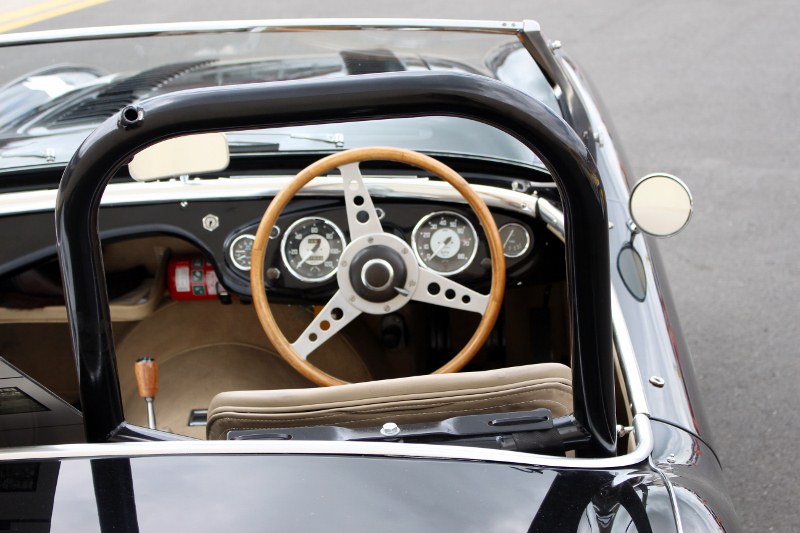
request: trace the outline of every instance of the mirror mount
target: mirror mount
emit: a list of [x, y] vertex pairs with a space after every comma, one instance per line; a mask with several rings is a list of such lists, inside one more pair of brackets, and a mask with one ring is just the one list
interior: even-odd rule
[[633, 246], [634, 240], [636, 236], [641, 233], [641, 231], [632, 218], [629, 218], [626, 225], [630, 233], [628, 241], [625, 246]]

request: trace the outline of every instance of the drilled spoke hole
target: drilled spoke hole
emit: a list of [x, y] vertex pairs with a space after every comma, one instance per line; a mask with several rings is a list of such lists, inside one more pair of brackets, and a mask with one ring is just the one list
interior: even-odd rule
[[320, 322], [320, 329], [323, 329], [321, 330], [326, 331], [330, 329], [330, 322], [326, 321], [328, 320], [324, 320]]
[[366, 223], [369, 219], [369, 215], [366, 211], [362, 210], [362, 211], [357, 212], [356, 217], [357, 221], [360, 223]]
[[312, 342], [316, 342], [318, 338], [317, 334], [315, 333], [310, 333], [308, 339]]
[[462, 298], [462, 302], [465, 304], [469, 304], [471, 301], [471, 299], [469, 295], [464, 295]]
[[444, 294], [447, 299], [450, 300], [454, 299], [456, 295], [455, 291], [452, 289], [447, 289]]
[[337, 307], [331, 310], [331, 315], [332, 319], [337, 321], [343, 318], [344, 313], [343, 313], [342, 309], [341, 309]]
[[356, 206], [360, 206], [364, 204], [364, 199], [362, 196], [358, 195], [357, 195], [353, 198], [353, 202]]
[[441, 289], [440, 286], [436, 283], [432, 283], [428, 285], [427, 289], [430, 295], [438, 295]]

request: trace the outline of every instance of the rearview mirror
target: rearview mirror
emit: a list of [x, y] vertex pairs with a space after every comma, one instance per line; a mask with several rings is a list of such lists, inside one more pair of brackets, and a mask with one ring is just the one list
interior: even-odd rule
[[688, 188], [682, 181], [675, 177], [667, 174], [651, 174], [641, 179], [632, 189], [629, 202], [631, 216], [638, 229], [650, 235], [658, 237], [666, 237], [676, 234], [686, 226], [692, 213], [693, 205], [692, 197]]
[[229, 152], [227, 140], [223, 133], [207, 133], [182, 136], [159, 142], [144, 149], [135, 156], [128, 166], [132, 178], [138, 181], [150, 181], [162, 178], [173, 177], [184, 175], [224, 170], [229, 165]]

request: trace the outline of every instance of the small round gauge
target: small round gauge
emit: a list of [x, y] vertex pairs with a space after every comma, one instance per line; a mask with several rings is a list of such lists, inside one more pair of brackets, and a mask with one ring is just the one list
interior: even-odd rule
[[501, 240], [503, 247], [504, 255], [509, 258], [518, 258], [525, 254], [530, 249], [532, 237], [526, 228], [520, 224], [511, 222], [504, 225], [499, 229]]
[[345, 246], [345, 240], [341, 231], [335, 224], [328, 220], [320, 217], [306, 217], [296, 221], [285, 231], [281, 244], [281, 253], [284, 264], [295, 277], [305, 282], [321, 282], [329, 279], [335, 275], [339, 259]]
[[412, 233], [412, 243], [414, 252], [420, 264], [437, 273], [445, 275], [452, 275], [463, 271], [470, 265], [476, 255], [478, 242], [476, 233], [471, 223], [462, 215], [452, 212], [436, 212], [425, 216], [417, 224]]
[[229, 256], [234, 266], [240, 270], [245, 271], [249, 271], [251, 267], [251, 256], [253, 245], [255, 240], [255, 236], [251, 234], [241, 234], [232, 241], [229, 246]]

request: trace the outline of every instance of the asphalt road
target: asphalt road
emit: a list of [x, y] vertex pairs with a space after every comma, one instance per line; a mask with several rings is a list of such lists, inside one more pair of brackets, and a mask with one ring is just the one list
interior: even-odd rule
[[236, 18], [343, 17], [393, 17], [519, 19], [538, 19], [548, 37], [562, 40], [565, 50], [585, 68], [603, 97], [636, 176], [660, 170], [683, 177], [694, 193], [696, 210], [690, 225], [682, 234], [660, 243], [681, 320], [693, 356], [717, 450], [726, 468], [729, 488], [746, 530], [793, 531], [800, 522], [800, 485], [792, 472], [800, 469], [800, 459], [792, 447], [800, 435], [798, 297], [800, 293], [800, 248], [796, 244], [798, 230], [791, 217], [797, 214], [800, 190], [800, 111], [798, 53], [800, 46], [800, 4], [794, 0], [731, 1], [727, 0], [644, 2], [636, 0], [549, 2], [514, 1], [492, 2], [457, 1], [415, 2], [297, 0], [283, 3], [256, 1], [201, 2], [186, 0], [112, 0], [23, 28], [29, 30], [128, 23]]

